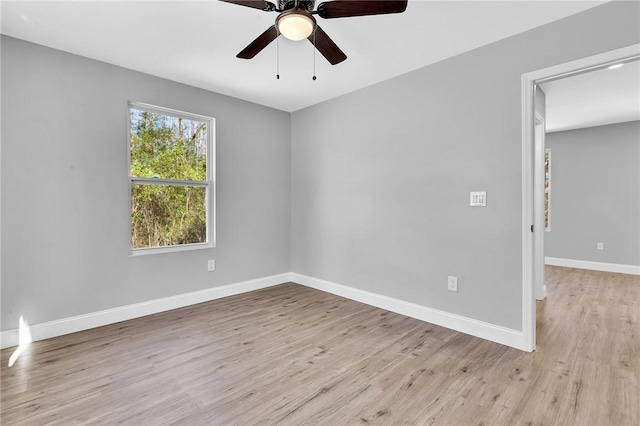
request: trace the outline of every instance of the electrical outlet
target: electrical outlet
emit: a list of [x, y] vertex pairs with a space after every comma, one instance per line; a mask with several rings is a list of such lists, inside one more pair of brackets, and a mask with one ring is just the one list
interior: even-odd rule
[[602, 242], [598, 242], [597, 245], [597, 250], [603, 251], [604, 249], [604, 243]]
[[448, 290], [450, 291], [457, 292], [457, 277], [453, 276], [448, 276]]
[[215, 269], [215, 260], [208, 260], [208, 271], [214, 271]]

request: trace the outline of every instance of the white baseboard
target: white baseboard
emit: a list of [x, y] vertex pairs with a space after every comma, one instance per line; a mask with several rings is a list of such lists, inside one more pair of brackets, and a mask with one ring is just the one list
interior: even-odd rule
[[[285, 273], [277, 275], [231, 284], [154, 300], [105, 310], [29, 326], [32, 341], [36, 341], [89, 329], [178, 308], [251, 291], [276, 285], [291, 281], [291, 273]], [[0, 347], [5, 348], [15, 346], [19, 344], [19, 333], [18, 328], [1, 332], [0, 338]]]
[[[286, 273], [164, 298], [110, 309], [29, 326], [32, 341], [42, 340], [157, 313], [247, 292], [292, 281], [305, 286], [341, 296], [356, 301], [471, 335], [525, 351], [524, 338], [522, 332], [416, 304], [339, 284], [296, 273]], [[0, 337], [1, 347], [5, 348], [19, 345], [19, 329], [2, 331]]]
[[296, 273], [292, 273], [291, 281], [310, 287], [363, 303], [427, 322], [515, 348], [525, 350], [524, 337], [522, 331], [514, 330], [462, 316], [434, 309], [420, 305], [335, 283]]
[[592, 270], [635, 275], [640, 275], [640, 266], [619, 264], [599, 262], [568, 259], [549, 257], [545, 257], [545, 264], [549, 265]]

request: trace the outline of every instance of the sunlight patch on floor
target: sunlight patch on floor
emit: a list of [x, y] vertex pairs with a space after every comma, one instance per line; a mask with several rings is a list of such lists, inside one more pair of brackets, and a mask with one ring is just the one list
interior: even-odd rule
[[21, 354], [32, 341], [30, 329], [28, 324], [26, 320], [24, 320], [23, 316], [20, 316], [19, 321], [19, 333], [18, 346], [14, 352], [11, 356], [8, 363], [8, 367], [12, 367]]

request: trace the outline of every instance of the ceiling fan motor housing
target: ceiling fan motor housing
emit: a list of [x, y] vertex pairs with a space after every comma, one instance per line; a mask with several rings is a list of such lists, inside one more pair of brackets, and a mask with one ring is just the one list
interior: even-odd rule
[[278, 9], [282, 11], [286, 11], [297, 7], [297, 8], [313, 12], [315, 0], [297, 0], [299, 1], [291, 0], [278, 0]]

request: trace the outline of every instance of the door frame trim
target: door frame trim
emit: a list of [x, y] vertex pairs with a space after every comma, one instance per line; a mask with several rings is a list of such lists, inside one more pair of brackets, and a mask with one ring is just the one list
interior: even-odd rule
[[521, 119], [522, 135], [522, 246], [522, 315], [523, 349], [530, 352], [536, 349], [536, 321], [534, 279], [534, 256], [537, 246], [541, 242], [536, 239], [530, 229], [531, 225], [537, 222], [534, 214], [540, 216], [541, 212], [534, 212], [533, 203], [534, 196], [533, 185], [543, 185], [542, 181], [538, 182], [533, 179], [535, 136], [535, 110], [534, 106], [535, 94], [535, 86], [543, 81], [550, 81], [605, 67], [614, 63], [630, 61], [640, 58], [640, 43], [629, 46], [523, 74], [521, 79], [522, 101], [522, 115]]
[[[546, 288], [544, 284], [544, 243], [545, 229], [544, 198], [545, 190], [544, 186], [545, 160], [545, 142], [546, 118], [539, 111], [535, 111], [534, 126], [534, 134], [533, 175], [534, 179], [533, 186], [533, 194], [534, 198], [533, 205], [534, 211], [533, 216], [534, 232], [533, 234], [535, 250], [534, 273], [534, 294], [536, 300], [543, 300], [546, 296]], [[540, 136], [536, 133], [540, 131]], [[540, 263], [539, 259], [543, 259]]]

